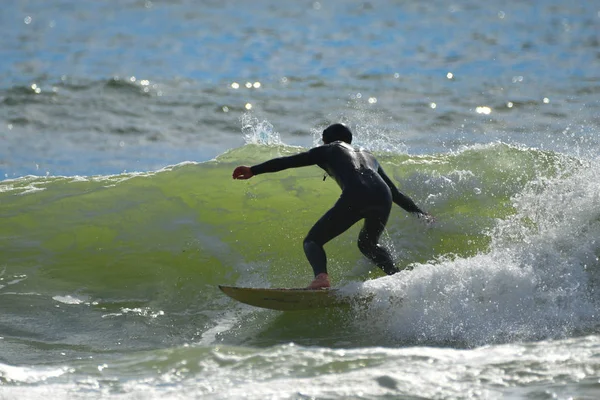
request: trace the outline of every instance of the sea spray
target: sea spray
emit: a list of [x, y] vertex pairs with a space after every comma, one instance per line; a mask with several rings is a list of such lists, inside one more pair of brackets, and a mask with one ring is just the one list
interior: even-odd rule
[[351, 285], [347, 290], [371, 295], [374, 299], [366, 306], [357, 307], [363, 317], [357, 319], [358, 329], [365, 329], [385, 340], [416, 342], [429, 345], [478, 346], [488, 343], [498, 343], [568, 337], [577, 332], [588, 331], [596, 327], [599, 297], [597, 292], [600, 246], [600, 217], [597, 206], [600, 195], [596, 182], [600, 170], [596, 161], [582, 165], [576, 162], [556, 175], [537, 176], [511, 197], [514, 212], [498, 217], [489, 231], [489, 245], [472, 256], [459, 255], [441, 256], [429, 262], [412, 264], [412, 271], [404, 271], [393, 276]]

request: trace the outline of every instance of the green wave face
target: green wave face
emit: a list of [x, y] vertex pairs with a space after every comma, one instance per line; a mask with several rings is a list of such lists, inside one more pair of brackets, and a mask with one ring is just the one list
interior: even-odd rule
[[[18, 319], [36, 309], [42, 316], [15, 336], [36, 338], [42, 330], [42, 343], [59, 340], [55, 337], [72, 314], [59, 315], [69, 305], [87, 306], [74, 323], [73, 333], [81, 331], [81, 325], [104, 333], [99, 343], [77, 343], [76, 336], [67, 336], [74, 345], [111, 348], [124, 341], [134, 348], [208, 336], [224, 313], [237, 305], [218, 291], [217, 284], [265, 287], [301, 287], [309, 283], [313, 273], [303, 255], [302, 240], [314, 222], [336, 201], [340, 191], [332, 179], [323, 180], [323, 172], [315, 166], [261, 175], [243, 182], [231, 179], [232, 168], [240, 164], [252, 165], [277, 156], [296, 153], [303, 149], [281, 146], [247, 145], [206, 163], [185, 163], [152, 173], [89, 177], [28, 177], [0, 182], [0, 249], [0, 290], [3, 313]], [[429, 156], [377, 154], [385, 170], [402, 191], [437, 218], [432, 227], [395, 206], [383, 242], [392, 249], [399, 267], [416, 268], [433, 260], [473, 257], [488, 252], [494, 243], [493, 232], [499, 221], [515, 219], [515, 198], [537, 182], [571, 174], [581, 163], [556, 154], [498, 144], [471, 148], [459, 153]], [[356, 247], [359, 224], [326, 245], [330, 274], [335, 287], [384, 275], [366, 261]], [[289, 337], [288, 323], [301, 332], [307, 320], [284, 316], [264, 332], [266, 344]], [[232, 328], [221, 340], [264, 344], [249, 332], [262, 329], [248, 316], [252, 328], [242, 331]], [[330, 331], [347, 317], [337, 316], [319, 328]], [[519, 218], [517, 223], [529, 230], [539, 222], [533, 218]], [[52, 328], [38, 325], [50, 323], [60, 324]], [[115, 338], [122, 329], [129, 333]]]
[[[229, 152], [216, 160], [200, 164], [183, 164], [154, 173], [85, 178], [31, 177], [2, 182], [1, 202], [3, 223], [0, 228], [2, 252], [0, 264], [15, 275], [36, 269], [30, 283], [37, 292], [58, 289], [84, 290], [96, 297], [131, 296], [152, 297], [158, 287], [170, 291], [187, 282], [195, 286], [234, 282], [256, 273], [265, 285], [302, 286], [310, 278], [311, 270], [304, 258], [301, 243], [308, 229], [336, 201], [339, 191], [333, 180], [322, 181], [322, 171], [315, 166], [259, 176], [247, 181], [233, 181], [230, 173], [236, 165], [257, 163], [275, 156], [291, 154], [301, 150], [287, 147], [265, 147], [249, 145]], [[423, 261], [450, 253], [466, 257], [484, 250], [489, 242], [487, 232], [497, 218], [504, 218], [513, 212], [511, 198], [530, 181], [540, 176], [549, 177], [564, 169], [565, 161], [556, 155], [499, 144], [451, 155], [420, 157], [404, 155], [379, 155], [384, 167], [397, 183], [400, 189], [437, 217], [437, 228], [429, 229], [399, 208], [394, 209], [385, 240], [394, 247], [401, 264]], [[340, 280], [362, 259], [355, 245], [358, 226], [327, 245], [332, 274]]]

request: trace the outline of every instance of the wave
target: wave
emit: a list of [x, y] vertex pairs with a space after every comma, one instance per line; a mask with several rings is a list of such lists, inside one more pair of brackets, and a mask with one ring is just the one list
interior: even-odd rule
[[[102, 318], [134, 318], [169, 331], [172, 338], [249, 342], [257, 345], [288, 339], [289, 324], [299, 331], [307, 319], [284, 316], [261, 339], [233, 328], [222, 333], [223, 313], [238, 306], [222, 296], [215, 287], [219, 284], [296, 287], [306, 285], [312, 274], [300, 245], [310, 226], [335, 202], [340, 190], [315, 167], [289, 170], [244, 181], [231, 180], [232, 167], [297, 152], [298, 148], [282, 145], [247, 144], [204, 163], [186, 162], [154, 172], [87, 177], [25, 177], [0, 182], [0, 213], [4, 222], [0, 228], [0, 291], [6, 310], [17, 316], [24, 308], [17, 305], [25, 295], [41, 307], [84, 307], [102, 314]], [[384, 240], [393, 250], [399, 266], [408, 269], [389, 278], [364, 260], [356, 246], [358, 226], [326, 245], [334, 284], [352, 293], [367, 291], [375, 294], [374, 301], [349, 315], [338, 315], [322, 328], [331, 333], [333, 324], [352, 325], [356, 335], [334, 334], [311, 339], [337, 343], [355, 343], [373, 339], [374, 331], [383, 342], [394, 343], [405, 341], [473, 344], [567, 334], [594, 327], [599, 244], [598, 165], [556, 153], [498, 143], [470, 147], [455, 153], [421, 156], [392, 153], [378, 153], [384, 167], [402, 191], [438, 218], [435, 226], [428, 226], [399, 208], [393, 210]]]

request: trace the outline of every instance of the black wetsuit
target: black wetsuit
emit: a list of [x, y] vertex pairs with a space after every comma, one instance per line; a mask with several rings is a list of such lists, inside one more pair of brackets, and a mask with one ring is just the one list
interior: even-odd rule
[[379, 244], [379, 240], [388, 220], [393, 201], [408, 212], [425, 214], [411, 199], [400, 192], [385, 173], [373, 155], [365, 150], [357, 149], [341, 141], [337, 141], [311, 149], [306, 152], [286, 157], [277, 158], [251, 167], [251, 171], [255, 175], [310, 165], [317, 165], [326, 171], [328, 175], [334, 178], [342, 190], [342, 194], [334, 206], [321, 217], [309, 232], [304, 241], [304, 249], [315, 275], [326, 272], [327, 260], [323, 246], [329, 241], [344, 232], [361, 219], [366, 219], [358, 239], [358, 246], [361, 252], [389, 275], [398, 272], [390, 253], [385, 247]]

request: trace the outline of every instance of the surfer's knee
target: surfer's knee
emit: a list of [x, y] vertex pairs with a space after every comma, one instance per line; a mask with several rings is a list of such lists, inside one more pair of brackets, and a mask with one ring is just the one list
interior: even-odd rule
[[314, 239], [309, 236], [306, 236], [303, 242], [303, 246], [305, 251], [317, 245]]
[[365, 237], [364, 236], [360, 236], [357, 241], [357, 245], [360, 251], [366, 256], [370, 258], [374, 257], [377, 248], [377, 244], [370, 241]]
[[314, 260], [320, 259], [324, 257], [324, 251], [323, 246], [318, 243], [311, 237], [307, 236], [304, 240], [303, 245], [304, 252], [312, 265], [315, 261]]

